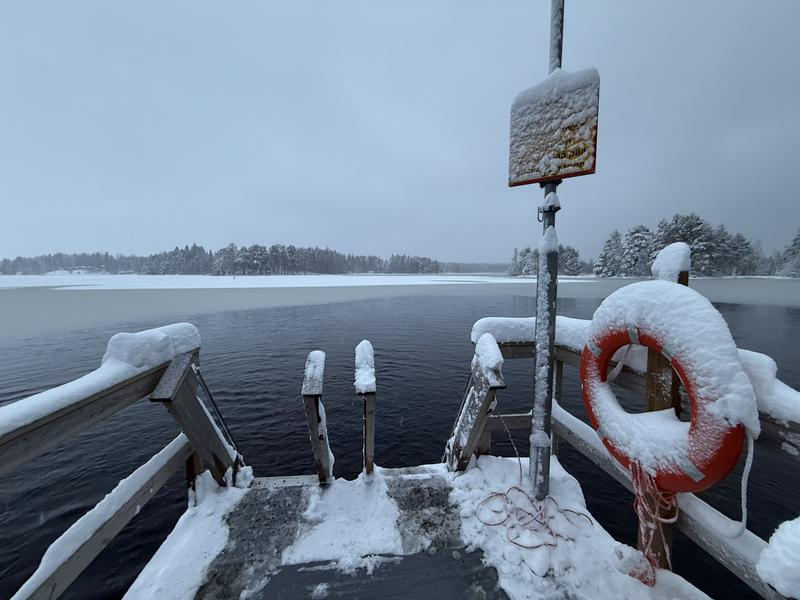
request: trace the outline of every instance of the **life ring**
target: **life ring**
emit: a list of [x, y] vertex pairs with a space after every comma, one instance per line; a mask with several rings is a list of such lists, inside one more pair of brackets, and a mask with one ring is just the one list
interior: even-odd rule
[[[625, 287], [651, 285], [643, 311], [630, 304], [641, 298], [641, 289], [635, 292], [622, 288], [610, 296], [619, 295], [602, 314], [600, 323], [595, 323], [602, 304], [592, 321], [588, 341], [582, 352], [580, 372], [584, 404], [590, 420], [607, 450], [629, 472], [634, 461], [654, 475], [657, 487], [666, 492], [696, 492], [709, 488], [723, 479], [737, 464], [745, 437], [745, 429], [741, 423], [710, 408], [716, 399], [709, 392], [726, 395], [732, 392], [728, 383], [733, 383], [733, 392], [742, 395], [742, 402], [751, 402], [757, 424], [757, 415], [752, 388], [738, 361], [735, 346], [723, 318], [705, 298], [685, 287], [668, 282], [644, 282]], [[609, 364], [616, 352], [629, 344], [642, 345], [666, 356], [679, 377], [691, 404], [691, 423], [680, 422], [671, 411], [630, 414], [620, 406], [608, 382]], [[703, 314], [694, 316], [704, 321], [703, 331], [709, 332], [708, 320], [712, 320], [711, 337], [722, 341], [719, 346], [725, 356], [718, 371], [704, 369], [702, 350], [696, 340], [688, 340], [685, 311], [675, 311], [676, 294]], [[677, 334], [665, 334], [670, 321], [662, 312], [680, 315], [684, 320]], [[715, 312], [725, 331], [713, 332], [716, 324], [708, 310]], [[729, 360], [726, 335], [732, 349], [733, 363]], [[671, 440], [676, 448], [657, 448], [658, 444], [668, 446]], [[696, 296], [703, 299], [707, 307], [698, 302]], [[718, 380], [727, 377], [732, 381]]]

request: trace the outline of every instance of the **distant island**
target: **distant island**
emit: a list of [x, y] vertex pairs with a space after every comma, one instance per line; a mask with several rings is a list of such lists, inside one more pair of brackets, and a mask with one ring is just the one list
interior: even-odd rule
[[0, 275], [36, 275], [54, 273], [92, 273], [170, 275], [273, 275], [377, 273], [416, 274], [485, 272], [506, 273], [509, 268], [508, 263], [441, 262], [427, 257], [403, 255], [391, 255], [388, 259], [372, 255], [344, 254], [328, 248], [294, 246], [281, 244], [241, 246], [232, 243], [216, 251], [209, 250], [195, 244], [147, 256], [111, 254], [107, 252], [79, 253], [60, 253], [0, 260]]

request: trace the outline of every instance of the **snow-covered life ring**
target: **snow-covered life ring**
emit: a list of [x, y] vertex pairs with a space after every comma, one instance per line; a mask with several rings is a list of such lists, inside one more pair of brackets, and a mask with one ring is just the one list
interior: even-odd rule
[[[586, 345], [583, 350], [580, 369], [584, 403], [592, 425], [613, 457], [628, 471], [634, 462], [655, 477], [657, 487], [668, 492], [694, 492], [706, 489], [723, 479], [737, 463], [742, 448], [746, 427], [756, 437], [760, 428], [753, 389], [739, 362], [737, 350], [724, 319], [705, 297], [687, 287], [665, 281], [646, 281], [623, 287], [605, 299], [593, 317]], [[691, 403], [691, 423], [680, 421], [672, 409], [634, 414], [622, 409], [608, 382], [608, 366], [617, 351], [630, 344], [645, 346], [659, 352], [668, 358], [679, 377]]]

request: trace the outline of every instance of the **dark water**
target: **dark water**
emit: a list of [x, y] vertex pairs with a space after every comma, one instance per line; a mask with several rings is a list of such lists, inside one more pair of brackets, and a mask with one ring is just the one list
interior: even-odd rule
[[[247, 459], [259, 476], [314, 472], [299, 392], [306, 354], [316, 348], [327, 352], [325, 400], [337, 476], [354, 477], [361, 465], [361, 408], [352, 391], [353, 349], [362, 338], [370, 339], [375, 347], [378, 383], [376, 463], [391, 467], [438, 461], [458, 407], [471, 355], [469, 336], [472, 323], [482, 315], [527, 316], [533, 313], [532, 299], [520, 297], [408, 297], [316, 306], [282, 308], [185, 317], [198, 325], [203, 338], [202, 371]], [[178, 430], [162, 406], [140, 402], [13, 474], [2, 476], [0, 487], [0, 598], [8, 598], [34, 570], [47, 546], [116, 484], [174, 437]], [[97, 366], [109, 336], [120, 329], [137, 330], [163, 323], [143, 322], [75, 332], [57, 337], [0, 343], [0, 402], [18, 399], [78, 377]], [[176, 474], [66, 593], [69, 598], [119, 598], [185, 510], [186, 497], [182, 473]], [[740, 346], [770, 354], [778, 363], [781, 380], [800, 388], [800, 364], [795, 351], [800, 334], [800, 309], [719, 305]], [[758, 446], [750, 486], [750, 528], [766, 539], [780, 521], [797, 516], [800, 476], [793, 461], [780, 452]], [[562, 443], [561, 462], [581, 482], [591, 511], [616, 539], [635, 545], [635, 527], [630, 494]], [[674, 548], [675, 570], [716, 598], [757, 597], [706, 554], [677, 533]], [[531, 366], [527, 360], [508, 361], [504, 370], [509, 387], [499, 399], [502, 412], [529, 410], [532, 383]], [[706, 495], [707, 500], [731, 517], [738, 518], [738, 473]], [[566, 408], [583, 417], [576, 371], [566, 368], [564, 396]], [[600, 300], [562, 300], [558, 313], [588, 319]], [[494, 446], [501, 454], [513, 454], [507, 441]], [[518, 439], [519, 450], [527, 454], [527, 441]]]

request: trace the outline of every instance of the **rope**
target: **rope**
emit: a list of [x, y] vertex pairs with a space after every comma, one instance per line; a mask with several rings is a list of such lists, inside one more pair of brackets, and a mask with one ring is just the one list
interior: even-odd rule
[[[484, 498], [478, 505], [475, 512], [476, 518], [486, 526], [495, 527], [506, 525], [506, 540], [512, 544], [525, 549], [547, 548], [552, 549], [556, 547], [559, 539], [566, 541], [574, 541], [573, 537], [562, 534], [553, 527], [550, 522], [557, 514], [562, 515], [571, 525], [578, 526], [572, 518], [583, 517], [591, 525], [595, 524], [589, 515], [580, 511], [560, 507], [555, 498], [548, 496], [542, 501], [538, 502], [519, 486], [512, 486], [504, 492], [495, 492]], [[535, 534], [545, 534], [545, 540], [537, 543], [526, 543], [523, 537], [526, 531]], [[540, 574], [528, 567], [537, 577], [544, 577], [546, 573]], [[487, 509], [491, 518], [483, 518]], [[488, 504], [494, 502], [494, 507]]]
[[[579, 517], [586, 519], [591, 526], [595, 524], [589, 515], [583, 512], [560, 507], [556, 499], [548, 495], [542, 502], [537, 501], [522, 488], [524, 475], [521, 458], [512, 435], [501, 414], [492, 411], [499, 418], [515, 453], [519, 468], [519, 486], [511, 486], [504, 492], [494, 492], [485, 497], [476, 507], [475, 516], [483, 524], [490, 527], [506, 526], [506, 540], [517, 547], [528, 549], [547, 548], [548, 550], [556, 547], [559, 539], [567, 541], [575, 541], [572, 537], [562, 534], [553, 527], [550, 522], [557, 515], [561, 515], [574, 526], [578, 525], [571, 519]], [[545, 534], [545, 541], [531, 544], [523, 542], [524, 533]], [[525, 562], [530, 571], [538, 577], [544, 577], [546, 573], [538, 574]], [[483, 518], [482, 513], [489, 511], [490, 518]], [[489, 506], [492, 502], [496, 506]]]
[[[657, 558], [652, 548], [653, 540], [657, 535], [663, 540], [663, 524], [671, 524], [677, 522], [678, 512], [677, 498], [675, 493], [663, 491], [656, 484], [655, 477], [646, 472], [639, 463], [631, 463], [630, 470], [634, 493], [634, 510], [638, 518], [639, 537], [643, 545], [643, 552], [649, 567], [643, 571], [636, 570], [630, 574], [649, 586], [653, 586], [656, 581]], [[664, 550], [668, 569], [671, 570], [671, 555], [669, 547], [665, 545]]]
[[752, 466], [754, 450], [754, 439], [748, 432], [747, 439], [747, 456], [741, 480], [741, 491], [740, 495], [741, 503], [741, 520], [738, 524], [737, 532], [729, 537], [737, 537], [743, 533], [747, 527], [747, 491], [749, 476]]

